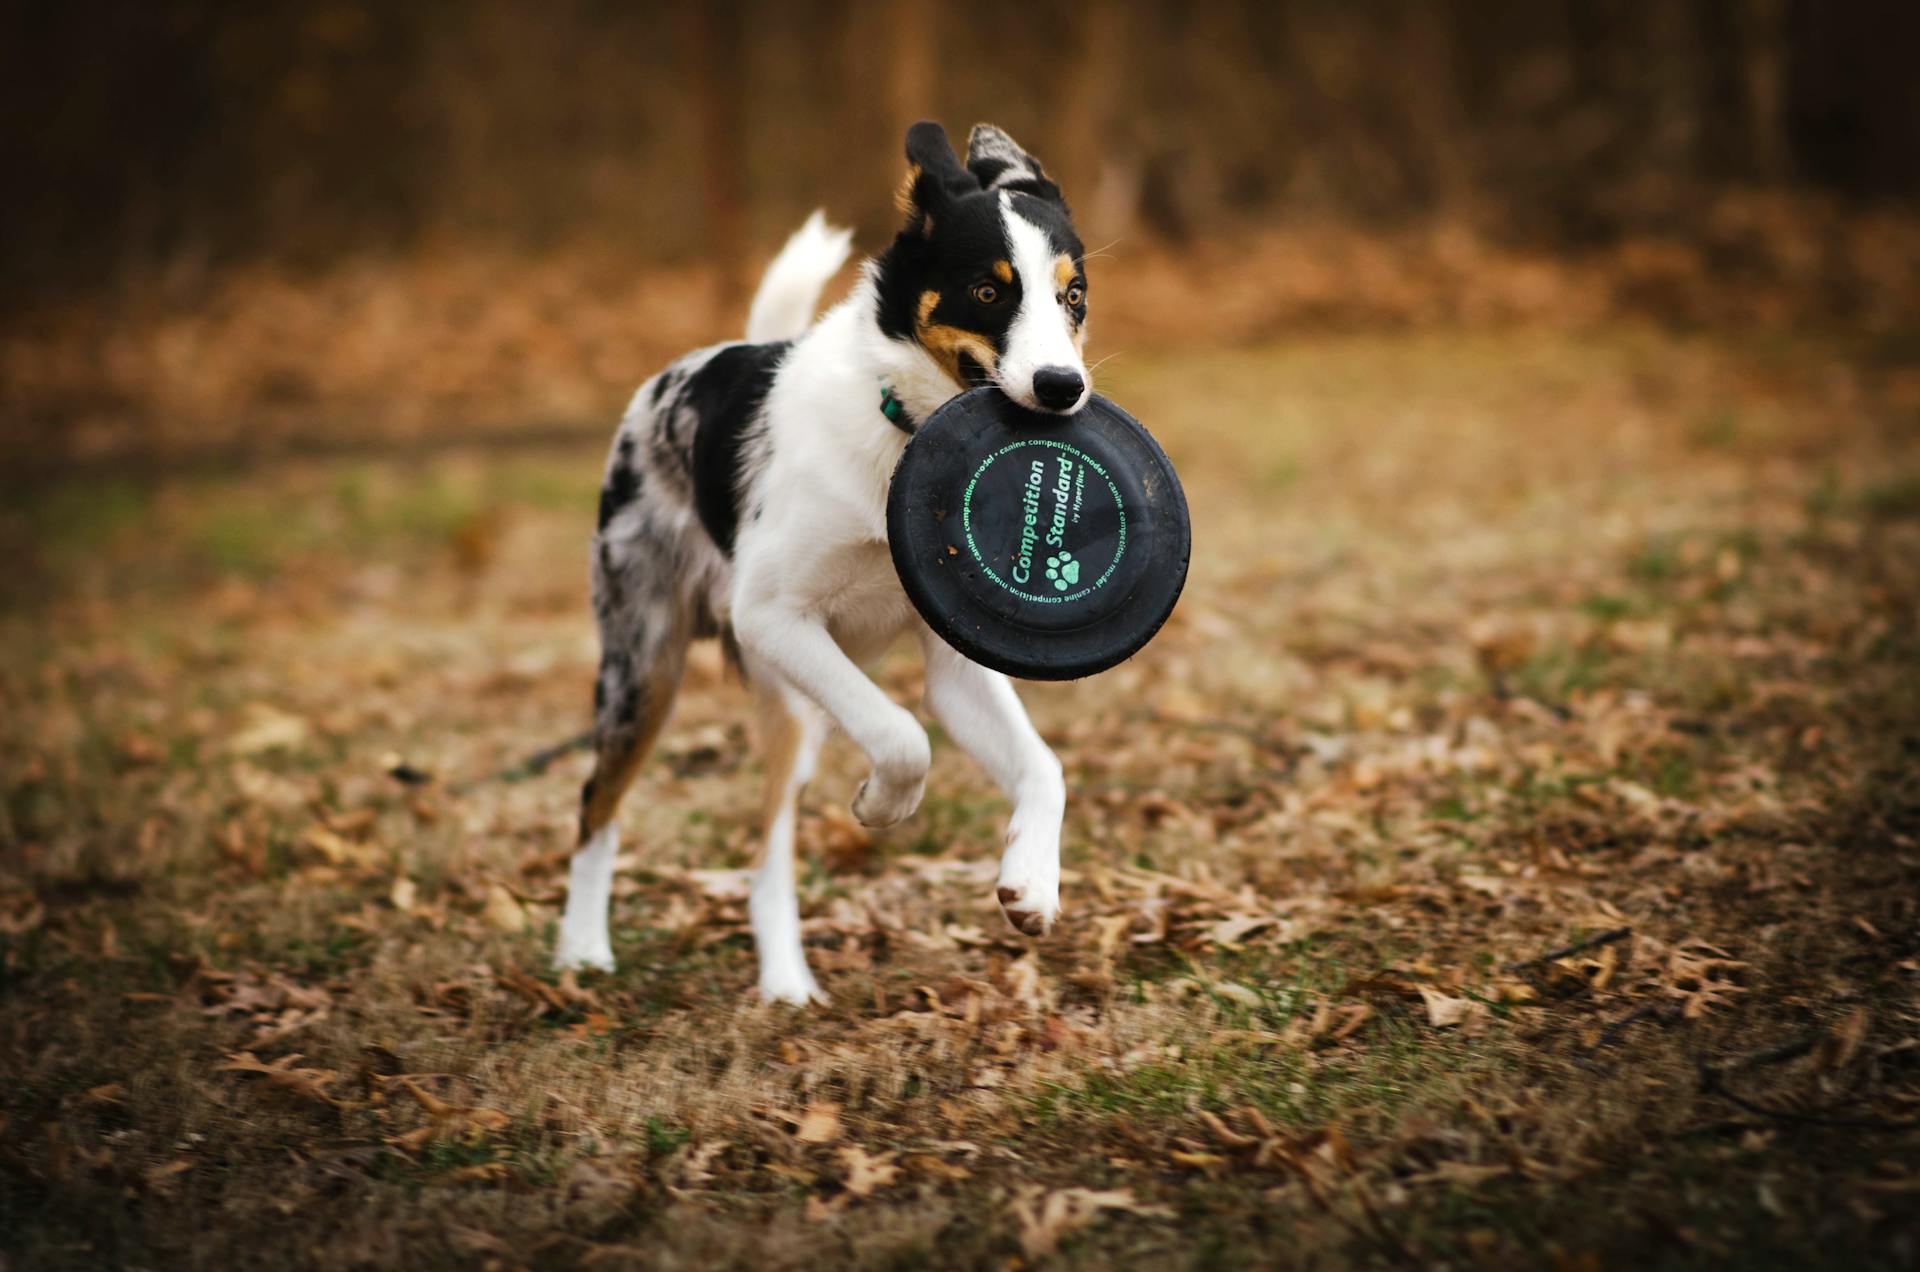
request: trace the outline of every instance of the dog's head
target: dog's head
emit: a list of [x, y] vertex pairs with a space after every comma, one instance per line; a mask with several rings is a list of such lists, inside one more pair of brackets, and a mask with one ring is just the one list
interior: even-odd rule
[[1082, 250], [1059, 187], [1046, 176], [1040, 164], [999, 128], [981, 123], [971, 131], [965, 165], [960, 162], [940, 124], [921, 121], [908, 130], [906, 148], [909, 169], [899, 200], [908, 220], [878, 264], [876, 277], [881, 327], [890, 337], [918, 342], [962, 387], [991, 382], [1029, 409], [1069, 414], [1084, 406], [1092, 390], [1082, 355], [1088, 303]]

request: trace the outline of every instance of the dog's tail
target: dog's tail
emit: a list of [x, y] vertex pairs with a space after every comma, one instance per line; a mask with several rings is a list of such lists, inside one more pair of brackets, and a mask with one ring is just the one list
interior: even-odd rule
[[768, 267], [752, 301], [745, 336], [749, 342], [767, 342], [795, 338], [811, 325], [822, 288], [847, 260], [851, 249], [851, 230], [829, 226], [822, 211], [817, 211], [794, 233]]

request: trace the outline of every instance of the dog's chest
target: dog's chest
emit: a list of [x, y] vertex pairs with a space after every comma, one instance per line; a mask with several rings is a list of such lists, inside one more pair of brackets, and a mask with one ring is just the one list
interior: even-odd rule
[[842, 549], [831, 573], [833, 586], [820, 597], [829, 628], [839, 643], [850, 649], [892, 639], [913, 618], [913, 611], [894, 569], [885, 543], [852, 546]]

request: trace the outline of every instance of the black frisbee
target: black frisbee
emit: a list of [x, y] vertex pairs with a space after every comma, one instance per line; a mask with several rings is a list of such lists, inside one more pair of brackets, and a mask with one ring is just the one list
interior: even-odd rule
[[886, 517], [891, 555], [906, 593], [933, 630], [967, 658], [1018, 678], [1060, 680], [1087, 676], [1114, 666], [1142, 648], [1168, 618], [1185, 582], [1191, 543], [1188, 512], [1179, 480], [1163, 450], [1137, 421], [1105, 397], [1094, 395], [1082, 410], [1068, 417], [1028, 412], [992, 386], [962, 393], [939, 408], [913, 433], [892, 476]]

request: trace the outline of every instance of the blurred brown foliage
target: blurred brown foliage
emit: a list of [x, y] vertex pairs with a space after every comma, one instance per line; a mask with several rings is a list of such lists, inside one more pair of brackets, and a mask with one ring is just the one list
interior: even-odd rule
[[1710, 0], [1664, 5], [1575, 0], [1070, 5], [1057, 0], [988, 0], [961, 8], [914, 0], [729, 1], [693, 7], [591, 3], [376, 6], [319, 0], [246, 8], [207, 0], [83, 1], [18, 14], [0, 51], [0, 159], [9, 175], [8, 231], [0, 245], [0, 460], [12, 464], [285, 439], [355, 443], [462, 428], [526, 433], [599, 421], [663, 357], [734, 332], [756, 265], [807, 209], [823, 204], [872, 250], [890, 233], [902, 125], [919, 116], [1005, 124], [1064, 180], [1086, 241], [1116, 258], [1095, 267], [1101, 354], [1139, 342], [1246, 341], [1300, 325], [1481, 321], [1578, 322], [1622, 310], [1680, 324], [1842, 322], [1898, 335], [1920, 307], [1920, 114], [1905, 52], [1920, 42], [1920, 6], [1787, 0]]
[[207, 0], [85, 1], [15, 14], [1, 54], [10, 196], [7, 272], [18, 280], [55, 281], [185, 256], [325, 261], [344, 251], [477, 236], [527, 250], [606, 234], [665, 259], [771, 239], [824, 197], [869, 235], [886, 228], [902, 124], [917, 116], [1001, 121], [1067, 175], [1094, 236], [1144, 227], [1176, 241], [1228, 220], [1328, 214], [1384, 223], [1445, 209], [1473, 209], [1486, 224], [1558, 243], [1586, 243], [1693, 222], [1703, 185], [1791, 183], [1878, 197], [1920, 190], [1920, 119], [1907, 54], [1920, 40], [1920, 8], [1797, 0], [1707, 0], [1666, 6], [1595, 0], [1070, 5], [1059, 0], [986, 0], [959, 8], [917, 0], [730, 1], [693, 7], [591, 3], [378, 6], [335, 0], [238, 7]]

